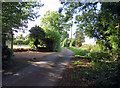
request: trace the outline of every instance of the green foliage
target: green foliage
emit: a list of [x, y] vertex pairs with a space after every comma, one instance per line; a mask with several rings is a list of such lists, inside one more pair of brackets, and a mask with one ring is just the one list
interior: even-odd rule
[[34, 38], [30, 38], [30, 41], [28, 45], [32, 48], [36, 48], [34, 44], [35, 40]]
[[24, 40], [23, 43], [23, 44], [28, 45], [30, 41], [31, 40], [26, 39], [28, 40]]
[[102, 60], [100, 59], [104, 60], [108, 60], [106, 59], [111, 60], [113, 58], [109, 55], [110, 54], [102, 50], [100, 46], [98, 44], [96, 45], [86, 45], [82, 46], [79, 50], [87, 50], [87, 52], [85, 56], [87, 57], [85, 58], [90, 58], [94, 61], [95, 60]]
[[21, 39], [17, 39], [17, 43], [18, 45], [22, 45], [23, 44], [23, 40]]
[[69, 35], [67, 31], [63, 31], [61, 38], [61, 42], [63, 42], [67, 37], [68, 39]]
[[12, 50], [7, 47], [9, 46], [2, 46], [2, 65], [3, 69], [5, 69], [12, 65], [12, 61], [11, 57], [13, 56], [13, 51]]
[[17, 39], [13, 39], [13, 44], [16, 45], [28, 45], [30, 41], [31, 40], [27, 38], [26, 40], [23, 36], [22, 38], [22, 35], [20, 35]]
[[45, 35], [44, 31], [41, 27], [37, 26], [34, 26], [36, 27], [32, 27], [29, 31], [30, 31], [30, 38], [38, 39], [42, 39], [40, 40], [44, 39]]
[[[60, 47], [60, 35], [58, 31], [53, 30], [49, 28], [50, 29], [44, 29], [44, 30], [41, 28], [36, 26], [36, 27], [31, 28], [30, 33], [31, 31], [29, 38], [31, 40], [29, 44], [31, 47], [35, 48], [35, 46], [38, 50], [42, 48], [39, 47], [44, 47], [48, 50], [46, 51], [59, 51]], [[37, 45], [34, 44], [37, 43]]]
[[[83, 73], [80, 74], [81, 76], [76, 75], [76, 78], [77, 76], [79, 80], [79, 77], [83, 77], [82, 78], [87, 80], [87, 79], [91, 81], [92, 81], [92, 85], [94, 87], [103, 87], [107, 88], [112, 87], [110, 88], [118, 87], [118, 80], [117, 76], [118, 78], [117, 71], [118, 71], [116, 67], [117, 67], [118, 63], [116, 62], [114, 62], [110, 63], [93, 63], [95, 64], [91, 67], [87, 67], [87, 68], [82, 67], [78, 70]], [[91, 85], [88, 81], [88, 83], [85, 83], [88, 87], [91, 86]], [[75, 64], [77, 62], [76, 60]], [[74, 81], [76, 80], [75, 78]]]
[[[112, 54], [112, 57], [117, 57], [115, 58], [119, 59], [120, 53], [119, 54], [120, 50], [119, 37], [117, 36], [120, 36], [120, 25], [119, 21], [120, 17], [120, 13], [118, 9], [120, 8], [120, 2], [111, 2], [107, 3], [103, 2], [99, 4], [101, 4], [101, 7], [99, 11], [97, 8], [97, 4], [100, 2], [95, 2], [81, 3], [83, 2], [76, 3], [70, 2], [68, 3], [64, 2], [63, 4], [65, 5], [64, 8], [67, 19], [66, 21], [70, 22], [68, 21], [72, 19], [73, 19], [73, 15], [77, 13], [78, 13], [75, 18], [76, 19], [75, 22], [77, 25], [78, 32], [79, 31], [84, 30], [84, 33], [90, 37], [95, 37], [97, 39], [97, 43], [102, 44], [100, 45], [105, 47], [104, 51], [108, 51], [107, 52]], [[79, 14], [80, 12], [81, 10], [81, 14]]]
[[[41, 25], [42, 25], [44, 30], [45, 30], [46, 35], [45, 36], [46, 40], [45, 38], [46, 42], [45, 40], [46, 44], [46, 47], [49, 47], [50, 50], [57, 51], [60, 49], [60, 41], [65, 41], [63, 40], [69, 36], [66, 30], [69, 30], [69, 25], [63, 21], [64, 15], [61, 14], [57, 12], [53, 12], [47, 11], [43, 18], [42, 19]], [[53, 50], [52, 48], [53, 46]]]
[[13, 41], [14, 45], [28, 45], [30, 41], [28, 40], [24, 40], [14, 39]]
[[[65, 39], [62, 43], [62, 47], [69, 47], [71, 42], [71, 41], [70, 37], [69, 39]], [[74, 46], [75, 48], [76, 44], [76, 40], [74, 39], [72, 39], [72, 46]]]
[[[99, 88], [103, 87], [107, 88], [111, 87], [109, 88], [114, 88], [114, 87], [118, 88], [120, 79], [119, 77], [120, 73], [119, 67], [120, 62], [118, 61], [114, 61], [109, 59], [110, 57], [110, 55], [102, 50], [99, 45], [85, 45], [79, 48], [80, 49], [73, 47], [68, 47], [68, 49], [71, 49], [75, 54], [75, 56], [77, 59], [78, 60], [74, 61], [74, 69], [76, 69], [78, 73], [74, 73], [76, 74], [70, 77], [72, 78], [69, 78], [73, 81], [80, 81], [78, 80], [82, 78], [91, 82], [85, 82], [83, 86], [82, 84], [82, 87], [86, 87], [87, 86], [88, 88], [92, 86], [93, 87], [99, 87]], [[87, 60], [90, 62], [87, 64], [91, 64], [91, 66], [83, 67], [81, 67], [85, 65], [85, 61], [84, 63], [83, 59]], [[83, 55], [84, 55], [84, 58], [80, 56]], [[87, 52], [84, 51], [88, 50], [87, 51]], [[91, 60], [88, 59], [91, 58]], [[88, 56], [89, 54], [89, 58]]]
[[62, 47], [69, 47], [70, 43], [70, 39], [65, 39], [62, 43]]
[[66, 47], [69, 49], [73, 51], [77, 57], [77, 55], [86, 55], [88, 53], [87, 50], [88, 49], [78, 49], [74, 47]]
[[26, 25], [22, 25], [22, 22], [26, 23], [27, 21], [27, 19], [33, 20], [35, 17], [38, 17], [37, 13], [36, 13], [31, 9], [36, 7], [40, 7], [43, 5], [37, 2], [30, 3], [28, 2], [3, 2], [2, 5], [2, 28], [3, 30], [4, 28], [3, 33], [8, 33], [10, 31], [11, 33], [11, 28], [19, 28], [20, 26], [24, 26]]
[[94, 52], [99, 53], [103, 51], [103, 50], [100, 46], [99, 44], [95, 44], [97, 45], [92, 45], [88, 46], [88, 49], [91, 51], [89, 52]]
[[14, 45], [17, 45], [17, 39], [14, 39], [13, 42]]
[[[44, 30], [40, 27], [38, 26], [34, 26], [36, 27], [32, 27], [29, 31], [30, 31], [30, 36], [29, 36], [32, 42], [33, 40], [34, 42], [34, 44], [38, 50], [39, 47], [37, 46], [40, 44], [40, 40], [43, 40], [45, 38], [45, 34]], [[31, 42], [30, 41], [30, 43], [31, 43]]]
[[44, 26], [42, 27], [46, 29], [47, 27], [47, 29], [50, 28], [53, 30], [55, 30], [59, 32], [61, 35], [64, 30], [62, 29], [66, 29], [66, 31], [69, 27], [70, 26], [63, 21], [64, 15], [60, 14], [56, 11], [51, 12], [49, 11], [48, 10], [42, 19], [41, 25]]
[[24, 39], [22, 35], [22, 34], [16, 39], [19, 39], [23, 40]]
[[78, 55], [84, 55], [87, 59], [88, 57], [90, 61], [94, 61], [97, 62], [101, 60], [113, 60], [111, 55], [108, 53], [103, 51], [99, 45], [83, 45], [83, 46], [79, 48], [73, 47], [66, 47], [71, 50], [75, 53], [76, 58], [77, 57], [81, 57]]
[[[38, 2], [31, 2], [33, 3], [25, 2], [2, 2], [2, 32], [3, 34], [8, 33], [11, 35], [11, 34], [15, 34], [13, 33], [18, 31], [17, 30], [23, 29], [20, 27], [27, 27], [26, 23], [28, 23], [28, 19], [30, 20], [34, 20], [35, 17], [36, 19], [39, 15], [35, 12], [34, 13], [33, 8], [37, 8], [38, 6], [38, 8], [44, 5]], [[9, 36], [2, 35], [2, 42], [4, 46], [5, 44], [5, 42], [11, 37]]]
[[45, 39], [47, 39], [46, 42], [46, 46], [49, 47], [49, 48], [51, 51], [55, 51], [59, 50], [60, 46], [60, 36], [59, 32], [52, 30], [46, 29], [45, 32]]
[[42, 19], [41, 26], [43, 26], [43, 29], [46, 29], [44, 30], [48, 29], [52, 30], [57, 31], [60, 33], [61, 37], [61, 41], [65, 41], [63, 40], [69, 36], [68, 32], [67, 34], [67, 29], [68, 31], [70, 27], [69, 24], [68, 25], [65, 21], [64, 23], [64, 15], [61, 14], [56, 11], [50, 12], [51, 11], [47, 11], [43, 18], [42, 17], [41, 21]]
[[76, 45], [79, 47], [82, 46], [82, 43], [85, 42], [85, 38], [83, 32], [84, 31], [76, 31], [75, 36], [76, 41]]
[[76, 39], [72, 39], [72, 46], [76, 46]]

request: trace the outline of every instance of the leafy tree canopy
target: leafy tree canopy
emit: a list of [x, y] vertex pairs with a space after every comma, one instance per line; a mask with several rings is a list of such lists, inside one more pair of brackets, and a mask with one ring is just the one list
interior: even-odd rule
[[85, 37], [83, 31], [76, 31], [75, 34], [76, 44], [79, 48], [81, 46], [84, 41], [85, 43]]
[[36, 2], [28, 3], [30, 2], [3, 2], [2, 5], [2, 29], [3, 33], [12, 33], [11, 29], [14, 28], [18, 29], [19, 27], [24, 26], [26, 26], [22, 23], [27, 23], [27, 21], [28, 19], [33, 20], [33, 19], [38, 17], [39, 15], [33, 11], [33, 8], [38, 7], [39, 7], [43, 6], [43, 4]]
[[69, 31], [70, 25], [65, 22], [64, 19], [64, 15], [61, 14], [56, 11], [50, 12], [51, 11], [47, 11], [43, 18], [40, 20], [42, 20], [41, 24], [45, 30], [48, 29], [58, 31], [61, 35], [62, 37], [65, 36], [63, 37], [67, 36], [63, 34], [67, 34], [63, 32], [66, 32], [68, 29]]
[[51, 30], [53, 29], [49, 30], [51, 29], [46, 29], [45, 32], [45, 40], [47, 48], [52, 51], [57, 51], [60, 47], [60, 37], [61, 37], [59, 32], [57, 31]]
[[65, 2], [63, 3], [65, 12], [67, 19], [66, 21], [68, 21], [73, 18], [73, 15], [76, 14], [75, 19], [76, 19], [75, 23], [77, 24], [77, 29], [80, 30], [84, 30], [85, 34], [89, 36], [90, 37], [95, 37], [97, 38], [97, 42], [103, 46], [105, 46], [107, 50], [111, 51], [109, 52], [116, 54], [113, 52], [115, 52], [119, 53], [120, 49], [119, 39], [120, 33], [119, 35], [120, 29], [120, 25], [119, 27], [120, 23], [119, 22], [120, 18], [120, 14], [119, 10], [120, 6], [120, 2], [110, 2], [104, 3], [106, 2], [99, 3], [101, 4], [101, 8], [99, 11], [97, 8], [97, 4], [100, 2], [91, 2], [87, 3], [77, 2], [76, 3], [70, 2], [65, 3]]
[[45, 38], [45, 34], [44, 30], [40, 27], [38, 26], [34, 26], [36, 27], [32, 27], [29, 31], [30, 31], [30, 36], [28, 36], [32, 39], [30, 40], [34, 40], [34, 44], [38, 50], [38, 45], [40, 44], [39, 40], [43, 40]]
[[30, 37], [36, 39], [44, 39], [45, 35], [45, 34], [44, 30], [40, 27], [38, 26], [34, 26], [36, 27], [32, 27], [29, 31], [30, 31]]

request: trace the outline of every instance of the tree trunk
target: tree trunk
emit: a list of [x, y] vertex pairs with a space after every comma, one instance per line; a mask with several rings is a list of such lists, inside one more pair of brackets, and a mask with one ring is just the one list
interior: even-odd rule
[[13, 50], [13, 32], [11, 35], [11, 50]]
[[5, 40], [6, 36], [7, 35], [2, 35], [2, 46], [6, 46], [6, 38]]
[[34, 43], [34, 44], [38, 50], [38, 42], [39, 44], [38, 39], [36, 39]]

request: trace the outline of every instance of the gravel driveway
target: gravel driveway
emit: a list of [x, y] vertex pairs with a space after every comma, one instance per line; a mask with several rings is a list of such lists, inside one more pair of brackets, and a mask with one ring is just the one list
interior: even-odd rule
[[39, 61], [35, 62], [27, 67], [19, 71], [14, 75], [6, 76], [8, 77], [3, 78], [3, 86], [54, 86], [55, 81], [57, 80], [59, 76], [62, 71], [67, 65], [68, 61], [72, 58], [73, 58], [74, 53], [70, 50], [65, 48], [62, 48], [62, 51], [59, 53], [57, 53], [50, 55]]

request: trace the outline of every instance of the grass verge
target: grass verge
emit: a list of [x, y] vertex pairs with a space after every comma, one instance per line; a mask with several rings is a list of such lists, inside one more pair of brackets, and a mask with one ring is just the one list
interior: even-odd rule
[[[119, 84], [120, 80], [120, 72], [119, 68], [120, 62], [118, 61], [113, 61], [109, 60], [109, 58], [107, 59], [105, 55], [105, 54], [100, 55], [105, 58], [106, 58], [103, 62], [103, 60], [99, 60], [99, 54], [101, 54], [100, 51], [97, 55], [96, 52], [91, 51], [93, 52], [91, 53], [94, 53], [94, 56], [92, 57], [87, 58], [89, 57], [87, 55], [90, 53], [91, 49], [94, 49], [95, 51], [94, 47], [89, 50], [84, 48], [82, 48], [78, 49], [74, 47], [70, 47], [67, 49], [71, 49], [75, 54], [76, 58], [71, 60], [67, 67], [66, 66], [66, 70], [65, 68], [63, 72], [58, 78], [59, 79], [56, 83], [56, 86], [78, 86], [82, 88], [97, 88], [95, 87], [104, 88], [119, 88], [120, 86]], [[95, 58], [97, 60], [95, 60], [91, 58]], [[88, 60], [90, 59], [88, 58], [92, 59], [93, 60]]]

